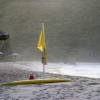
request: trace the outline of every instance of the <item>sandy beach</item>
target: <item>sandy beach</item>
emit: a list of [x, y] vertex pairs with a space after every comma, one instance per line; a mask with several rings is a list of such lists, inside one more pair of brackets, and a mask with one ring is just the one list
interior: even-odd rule
[[[73, 81], [71, 82], [56, 83], [40, 84], [25, 85], [9, 86], [0, 86], [0, 100], [100, 100], [100, 79], [92, 78], [81, 77], [64, 75], [54, 74], [52, 74], [46, 73], [46, 78], [59, 78], [70, 79]], [[0, 82], [5, 82], [23, 79], [28, 79], [28, 77], [31, 71], [29, 71], [17, 68], [15, 64], [7, 63], [0, 63]], [[34, 73], [36, 76], [36, 78], [41, 78], [41, 72], [38, 72], [34, 71]]]

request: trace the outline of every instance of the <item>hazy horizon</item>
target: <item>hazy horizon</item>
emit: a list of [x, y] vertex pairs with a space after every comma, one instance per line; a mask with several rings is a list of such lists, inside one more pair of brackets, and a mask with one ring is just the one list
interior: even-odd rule
[[99, 7], [100, 1], [94, 0], [89, 0], [85, 1], [81, 0], [19, 0], [0, 0], [0, 30], [4, 31], [10, 34], [10, 40], [5, 44], [9, 44], [10, 45], [2, 48], [3, 49], [8, 49], [8, 51], [16, 52], [20, 54], [20, 57], [16, 59], [19, 60], [41, 60], [41, 55], [39, 51], [37, 50], [36, 46], [38, 38], [41, 28], [41, 23], [44, 22], [45, 24], [46, 39], [48, 54], [48, 58], [50, 62], [80, 62], [78, 61], [85, 62], [100, 62], [100, 44], [99, 46], [100, 38], [100, 27], [99, 29], [100, 23], [100, 5]]

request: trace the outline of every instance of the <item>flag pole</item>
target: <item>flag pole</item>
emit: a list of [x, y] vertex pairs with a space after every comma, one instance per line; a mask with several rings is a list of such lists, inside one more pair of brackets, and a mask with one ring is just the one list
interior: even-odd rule
[[44, 58], [44, 52], [42, 52], [42, 57], [43, 69], [43, 78], [45, 78], [45, 69]]
[[45, 78], [45, 65], [47, 62], [47, 53], [46, 48], [45, 37], [44, 24], [43, 22], [42, 25], [41, 30], [39, 38], [37, 45], [37, 48], [41, 51], [42, 57], [43, 71], [43, 76], [41, 77]]
[[[43, 78], [45, 78], [45, 70], [44, 57], [44, 50], [43, 48], [42, 57], [43, 69]], [[42, 23], [42, 30], [45, 35], [44, 27], [44, 23]]]

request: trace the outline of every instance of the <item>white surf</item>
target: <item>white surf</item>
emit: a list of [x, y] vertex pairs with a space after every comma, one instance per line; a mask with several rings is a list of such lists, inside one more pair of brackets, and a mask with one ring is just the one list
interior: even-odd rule
[[[88, 77], [95, 78], [100, 78], [100, 63], [78, 63], [72, 64], [58, 63], [48, 63], [45, 67], [46, 72], [50, 73], [61, 74], [65, 75], [78, 76]], [[22, 62], [15, 62], [13, 63], [12, 61], [12, 64], [16, 65], [14, 66], [25, 70], [35, 71], [39, 71], [42, 72], [42, 66], [41, 62], [32, 62], [24, 61]]]

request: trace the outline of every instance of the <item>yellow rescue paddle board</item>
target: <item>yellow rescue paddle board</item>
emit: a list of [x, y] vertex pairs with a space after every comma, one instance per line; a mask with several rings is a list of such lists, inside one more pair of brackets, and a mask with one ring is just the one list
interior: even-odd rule
[[0, 83], [0, 86], [5, 85], [19, 85], [32, 84], [39, 84], [48, 83], [52, 83], [65, 82], [71, 82], [71, 80], [59, 79], [36, 79], [32, 80], [22, 80], [10, 82], [2, 83]]

